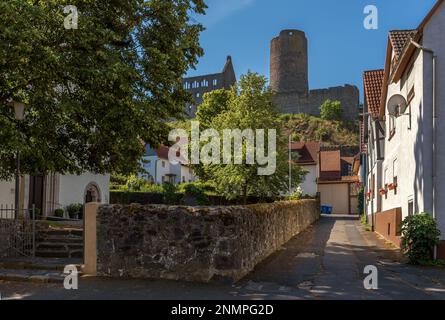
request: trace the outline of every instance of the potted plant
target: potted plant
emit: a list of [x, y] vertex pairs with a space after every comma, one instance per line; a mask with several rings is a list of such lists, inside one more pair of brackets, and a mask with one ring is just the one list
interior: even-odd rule
[[372, 190], [369, 190], [367, 194], [366, 193], [367, 197], [367, 200], [370, 201], [372, 196]]
[[70, 219], [81, 219], [82, 217], [83, 205], [81, 204], [70, 204], [72, 205], [67, 206], [66, 210], [68, 213]]
[[397, 183], [392, 183], [388, 185], [388, 189], [392, 191], [396, 189], [397, 187]]
[[379, 191], [380, 196], [384, 196], [388, 193], [387, 192], [386, 188], [381, 188]]
[[54, 212], [54, 216], [59, 218], [63, 218], [64, 216], [64, 210], [60, 208], [58, 210], [57, 208]]

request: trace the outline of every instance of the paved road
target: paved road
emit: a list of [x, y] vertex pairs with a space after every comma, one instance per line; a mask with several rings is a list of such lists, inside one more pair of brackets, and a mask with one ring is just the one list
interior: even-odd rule
[[[405, 264], [397, 251], [372, 233], [364, 231], [356, 219], [336, 217], [323, 217], [319, 222], [293, 239], [278, 252], [259, 265], [254, 272], [235, 285], [190, 283], [159, 280], [130, 280], [82, 279], [78, 291], [68, 291], [63, 289], [60, 284], [0, 283], [0, 291], [4, 299], [130, 299], [134, 300], [147, 299], [178, 299], [182, 300], [193, 299], [284, 299], [288, 300], [297, 299], [445, 299], [445, 269], [413, 267]], [[379, 289], [373, 291], [365, 290], [363, 284], [363, 272], [366, 265], [375, 265], [379, 270], [378, 278]]]

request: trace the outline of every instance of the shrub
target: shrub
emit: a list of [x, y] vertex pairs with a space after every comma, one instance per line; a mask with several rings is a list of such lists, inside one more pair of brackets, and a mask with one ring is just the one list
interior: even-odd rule
[[62, 209], [56, 209], [54, 212], [55, 217], [63, 218], [64, 216], [64, 210]]
[[363, 187], [361, 187], [359, 192], [358, 195], [358, 213], [365, 216], [365, 205], [364, 201], [365, 197], [365, 191]]
[[174, 205], [178, 204], [181, 200], [181, 196], [178, 192], [178, 188], [175, 184], [169, 183], [165, 183], [162, 185], [164, 198], [164, 203], [170, 205]]
[[341, 120], [343, 111], [340, 101], [336, 101], [326, 100], [322, 105], [320, 108], [320, 114], [322, 119], [327, 120]]
[[303, 196], [303, 189], [302, 191], [301, 187], [298, 187], [293, 193], [292, 195], [286, 197], [286, 200], [294, 201], [297, 200], [301, 200]]
[[209, 199], [206, 193], [206, 186], [200, 183], [187, 183], [189, 184], [184, 184], [181, 188], [186, 196], [189, 196], [195, 198], [198, 205], [204, 206], [205, 205], [209, 205], [210, 203]]
[[34, 212], [33, 213], [33, 208], [30, 208], [28, 209], [29, 213], [29, 217], [32, 219], [34, 216], [35, 220], [42, 220], [42, 216], [41, 211], [39, 208], [34, 208]]
[[322, 127], [317, 128], [317, 129], [315, 133], [317, 140], [322, 141], [328, 140], [330, 137], [329, 132], [326, 128]]
[[440, 231], [437, 228], [436, 222], [428, 213], [423, 213], [407, 217], [402, 223], [401, 228], [402, 240], [401, 247], [403, 252], [412, 264], [424, 264], [433, 259], [434, 251], [434, 247], [439, 244]]
[[71, 220], [72, 219], [82, 219], [83, 211], [83, 205], [81, 204], [72, 204], [68, 206], [67, 206], [66, 210]]

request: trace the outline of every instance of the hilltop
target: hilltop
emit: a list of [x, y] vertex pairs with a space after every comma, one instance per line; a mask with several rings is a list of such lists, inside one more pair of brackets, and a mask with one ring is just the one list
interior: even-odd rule
[[319, 141], [328, 146], [331, 145], [359, 145], [359, 131], [358, 122], [352, 121], [341, 121], [325, 120], [318, 117], [305, 114], [284, 114], [279, 117], [283, 121], [285, 133], [292, 136], [292, 140], [305, 142], [310, 141]]

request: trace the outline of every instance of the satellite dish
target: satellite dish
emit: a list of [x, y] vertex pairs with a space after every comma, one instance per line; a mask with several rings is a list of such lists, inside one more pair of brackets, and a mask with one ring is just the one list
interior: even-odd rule
[[388, 110], [389, 115], [394, 117], [398, 117], [404, 114], [407, 108], [407, 102], [405, 98], [401, 95], [399, 94], [395, 94], [397, 95], [392, 96], [388, 102], [387, 108]]

